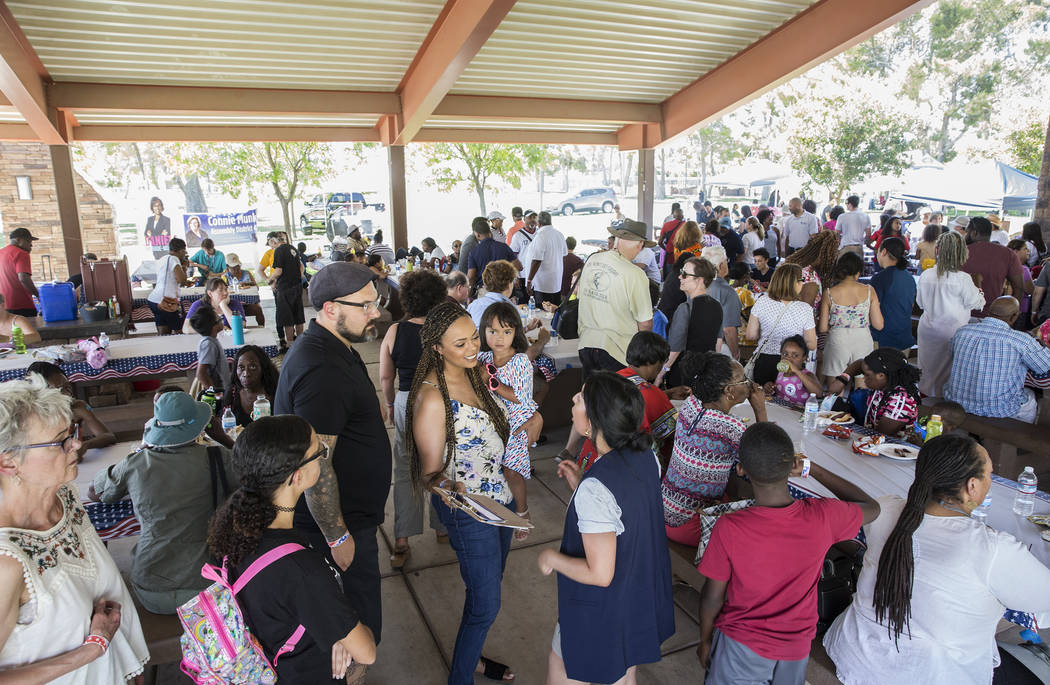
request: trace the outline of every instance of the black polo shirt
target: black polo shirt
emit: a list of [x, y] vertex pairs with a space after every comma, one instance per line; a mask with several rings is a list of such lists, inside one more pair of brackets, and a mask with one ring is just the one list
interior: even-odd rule
[[[348, 529], [354, 531], [381, 524], [384, 519], [384, 509], [391, 483], [392, 461], [390, 442], [382, 417], [376, 390], [359, 355], [314, 320], [284, 358], [274, 401], [274, 414], [295, 414], [308, 420], [318, 434], [339, 436], [331, 460], [338, 480], [342, 513]], [[295, 519], [296, 528], [317, 529], [303, 496], [298, 504]]]
[[298, 251], [289, 244], [285, 243], [274, 249], [273, 258], [273, 268], [282, 268], [282, 273], [276, 280], [275, 286], [279, 290], [287, 290], [301, 287], [300, 262]]

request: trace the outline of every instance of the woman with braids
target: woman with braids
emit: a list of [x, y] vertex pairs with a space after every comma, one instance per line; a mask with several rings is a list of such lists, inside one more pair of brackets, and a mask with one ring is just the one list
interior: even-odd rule
[[675, 632], [670, 576], [670, 563], [664, 534], [659, 484], [660, 466], [652, 450], [650, 439], [642, 430], [645, 405], [641, 392], [630, 380], [605, 370], [590, 375], [582, 390], [573, 398], [572, 423], [574, 430], [592, 438], [597, 455], [585, 475], [572, 458], [560, 462], [557, 472], [573, 490], [560, 550], [544, 549], [536, 560], [543, 575], [558, 574], [558, 619], [548, 660], [547, 684], [611, 683], [618, 685], [635, 684], [637, 665], [661, 660], [660, 644]]
[[951, 339], [958, 329], [969, 322], [971, 310], [983, 308], [985, 299], [969, 274], [961, 270], [968, 258], [968, 249], [962, 235], [953, 230], [940, 235], [936, 242], [936, 267], [922, 271], [917, 284], [916, 303], [923, 312], [917, 326], [918, 348], [918, 364], [923, 373], [917, 388], [926, 396], [941, 397], [950, 374], [952, 364]]
[[245, 345], [238, 349], [234, 363], [234, 372], [230, 385], [222, 399], [223, 406], [231, 407], [238, 426], [247, 426], [252, 420], [253, 404], [259, 396], [265, 396], [272, 406], [278, 382], [279, 372], [268, 355], [257, 345]]
[[936, 685], [988, 685], [1000, 660], [995, 647], [996, 627], [1006, 608], [1030, 612], [1050, 612], [1050, 570], [1012, 535], [991, 529], [968, 515], [984, 500], [991, 486], [992, 463], [985, 449], [967, 436], [943, 435], [924, 443], [916, 462], [915, 477], [905, 500], [892, 496], [878, 498], [882, 515], [864, 527], [868, 547], [852, 604], [833, 624], [823, 640], [828, 654], [835, 663], [839, 680], [849, 685], [876, 683], [920, 683]]
[[675, 440], [670, 462], [662, 483], [663, 511], [667, 538], [682, 544], [697, 546], [701, 535], [699, 509], [722, 501], [733, 465], [737, 462], [740, 439], [746, 427], [742, 421], [729, 413], [732, 408], [748, 399], [758, 421], [767, 421], [763, 386], [746, 379], [742, 365], [727, 356], [716, 352], [687, 353], [682, 364], [692, 395], [685, 400], [679, 410], [675, 432]]
[[872, 329], [872, 337], [879, 346], [907, 350], [915, 343], [911, 318], [915, 302], [917, 288], [915, 279], [907, 270], [909, 260], [906, 242], [895, 237], [884, 240], [876, 253], [877, 262], [882, 269], [871, 278], [871, 285], [879, 298], [884, 324], [880, 330]]
[[831, 285], [835, 265], [837, 260], [839, 235], [831, 231], [822, 231], [811, 236], [807, 243], [784, 260], [784, 264], [798, 264], [802, 270], [803, 287], [798, 299], [809, 304], [819, 311], [822, 289]]
[[860, 360], [849, 365], [843, 373], [829, 382], [829, 392], [836, 394], [862, 373], [867, 391], [859, 394], [854, 402], [854, 414], [863, 420], [864, 425], [887, 435], [895, 435], [916, 421], [919, 396], [917, 385], [920, 375], [919, 369], [909, 364], [901, 351], [891, 348], [879, 348]]
[[[505, 665], [480, 656], [487, 633], [499, 612], [502, 577], [514, 530], [480, 523], [460, 510], [451, 507], [437, 490], [484, 495], [512, 509], [516, 507], [502, 469], [505, 447], [511, 432], [504, 404], [492, 393], [500, 389], [500, 381], [477, 362], [481, 339], [470, 315], [457, 305], [444, 302], [431, 310], [419, 332], [423, 350], [407, 399], [406, 434], [413, 479], [418, 488], [432, 489], [431, 500], [455, 550], [466, 589], [464, 609], [450, 667], [449, 685], [473, 684], [475, 671], [495, 680], [513, 681], [514, 676]], [[538, 412], [530, 422], [538, 423]]]
[[208, 549], [215, 558], [224, 560], [232, 584], [257, 558], [289, 542], [302, 547], [264, 566], [242, 589], [236, 598], [252, 634], [258, 639], [270, 663], [298, 626], [306, 628], [294, 649], [281, 655], [275, 666], [279, 682], [309, 685], [345, 678], [349, 684], [359, 680], [359, 669], [350, 666], [371, 664], [375, 661], [376, 647], [372, 632], [361, 621], [340, 587], [338, 574], [293, 526], [294, 508], [305, 490], [317, 482], [320, 471], [319, 461], [329, 459], [328, 449], [305, 419], [291, 415], [260, 418], [246, 427], [234, 446], [233, 462], [241, 477], [240, 486], [215, 513], [209, 528]]

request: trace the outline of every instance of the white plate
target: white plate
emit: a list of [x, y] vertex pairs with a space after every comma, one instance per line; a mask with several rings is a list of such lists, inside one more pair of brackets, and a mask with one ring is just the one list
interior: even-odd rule
[[[881, 455], [891, 459], [902, 461], [915, 461], [919, 453], [919, 448], [912, 445], [896, 443], [884, 443], [876, 446], [876, 451]], [[900, 456], [894, 453], [895, 450], [903, 450], [909, 456]]]
[[855, 423], [855, 419], [847, 414], [847, 421], [832, 421], [830, 417], [840, 414], [846, 414], [846, 412], [826, 411], [822, 411], [817, 414], [818, 421], [824, 421], [825, 425], [834, 423], [834, 424], [847, 426]]

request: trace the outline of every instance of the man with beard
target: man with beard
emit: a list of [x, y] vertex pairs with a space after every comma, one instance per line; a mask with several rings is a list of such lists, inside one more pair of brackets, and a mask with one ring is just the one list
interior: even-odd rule
[[329, 448], [329, 458], [319, 460], [322, 474], [297, 505], [294, 526], [306, 535], [316, 550], [328, 550], [334, 563], [341, 569], [343, 591], [379, 643], [381, 633], [380, 572], [378, 560], [377, 528], [384, 520], [384, 507], [391, 483], [392, 465], [391, 447], [377, 393], [361, 358], [351, 343], [372, 341], [377, 337], [374, 321], [380, 316], [374, 272], [364, 265], [340, 261], [323, 267], [311, 280], [309, 295], [317, 315], [284, 359], [274, 401], [274, 414], [293, 414], [306, 418]]

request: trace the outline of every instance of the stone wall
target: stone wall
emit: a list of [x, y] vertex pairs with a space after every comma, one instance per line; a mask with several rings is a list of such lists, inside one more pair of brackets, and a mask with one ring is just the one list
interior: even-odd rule
[[[50, 273], [44, 274], [42, 255], [50, 255], [56, 279], [64, 280], [68, 277], [64, 245], [52, 169], [50, 151], [47, 145], [35, 143], [0, 142], [0, 218], [2, 218], [4, 235], [0, 245], [8, 245], [7, 234], [19, 227], [26, 227], [37, 237], [31, 257], [34, 280], [40, 282], [50, 278]], [[76, 184], [84, 252], [92, 252], [101, 258], [114, 258], [118, 253], [113, 209], [84, 178], [76, 173]], [[15, 176], [29, 176], [32, 192], [32, 200], [19, 200]]]

